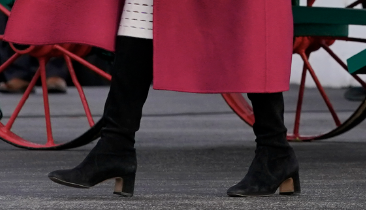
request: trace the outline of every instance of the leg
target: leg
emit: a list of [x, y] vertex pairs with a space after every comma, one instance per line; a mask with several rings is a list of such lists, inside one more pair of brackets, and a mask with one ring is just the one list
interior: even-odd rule
[[[28, 82], [31, 80], [35, 72], [35, 70], [30, 67], [30, 56], [26, 55], [23, 55], [18, 59], [10, 66], [9, 66], [7, 70], [4, 71], [4, 74], [7, 81], [10, 81], [15, 78], [21, 79]], [[8, 47], [6, 47], [9, 52], [9, 56], [14, 53], [11, 49], [9, 45], [5, 45]]]
[[[27, 55], [23, 55], [15, 61], [3, 72], [5, 77], [6, 83], [0, 83], [0, 92], [11, 93], [24, 92], [33, 76], [36, 71], [31, 69], [30, 64], [31, 57]], [[7, 42], [0, 41], [0, 64], [2, 64], [8, 60], [14, 53], [10, 46]], [[5, 29], [8, 17], [0, 11], [0, 34], [4, 34]]]
[[136, 156], [134, 145], [135, 141], [135, 132], [139, 129], [142, 112], [142, 108], [146, 100], [152, 79], [152, 40], [143, 39], [128, 37], [117, 37], [117, 47], [116, 58], [112, 75], [112, 79], [110, 91], [105, 105], [104, 118], [106, 125], [102, 131], [101, 137], [97, 144], [82, 163], [74, 169], [54, 171], [49, 174], [49, 178], [54, 181], [61, 184], [82, 188], [88, 188], [108, 179], [116, 178], [116, 188], [115, 193], [125, 196], [132, 196], [133, 194], [135, 172], [137, 167]]
[[[1, 83], [0, 86], [0, 92], [5, 93], [23, 93], [27, 88], [35, 72], [30, 66], [30, 59], [31, 59], [29, 55], [23, 55], [18, 59], [6, 69], [3, 73], [6, 80], [6, 83]], [[4, 51], [8, 51], [10, 55], [14, 53], [11, 49], [9, 45], [3, 45]], [[9, 57], [5, 58], [3, 58], [3, 62], [5, 62], [10, 56]]]
[[51, 93], [66, 93], [67, 89], [66, 78], [67, 78], [69, 73], [64, 61], [62, 58], [51, 58], [48, 62], [46, 67], [47, 73], [47, 84], [48, 92]]
[[291, 194], [300, 192], [300, 187], [298, 171], [299, 169], [297, 160], [293, 150], [286, 140], [286, 134], [287, 130], [284, 124], [284, 103], [282, 93], [253, 93], [247, 95], [252, 102], [255, 118], [255, 122], [253, 128], [256, 138], [257, 146], [254, 159], [245, 178], [236, 185], [230, 188], [227, 192], [229, 196], [263, 196], [273, 194], [280, 186], [280, 194]]

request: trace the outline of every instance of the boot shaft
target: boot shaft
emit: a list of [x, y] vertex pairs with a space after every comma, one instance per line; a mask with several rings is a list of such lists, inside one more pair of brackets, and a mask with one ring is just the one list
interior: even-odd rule
[[112, 71], [112, 79], [110, 89], [106, 103], [103, 117], [105, 124], [105, 126], [102, 131], [102, 135], [110, 140], [124, 140], [128, 142], [134, 143], [134, 133], [139, 130], [143, 106], [147, 98], [152, 79], [153, 58], [152, 41], [147, 39], [143, 39], [121, 36], [117, 37], [114, 67]]
[[255, 118], [255, 122], [253, 126], [253, 130], [256, 136], [257, 145], [262, 146], [285, 147], [289, 147], [286, 137], [287, 129], [284, 124], [284, 101], [282, 93], [249, 93], [248, 96], [252, 103], [253, 110]]

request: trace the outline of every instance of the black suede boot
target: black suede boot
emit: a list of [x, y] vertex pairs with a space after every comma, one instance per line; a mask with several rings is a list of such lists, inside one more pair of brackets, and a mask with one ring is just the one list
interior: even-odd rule
[[253, 129], [256, 136], [257, 147], [255, 153], [255, 157], [244, 179], [234, 186], [228, 189], [227, 194], [234, 197], [247, 196], [267, 196], [275, 193], [278, 187], [280, 194], [289, 194], [300, 193], [299, 170], [298, 161], [292, 148], [288, 143], [286, 139], [286, 134], [287, 130], [284, 124], [284, 103], [282, 93], [260, 93], [256, 94], [252, 93], [247, 95], [252, 102], [255, 119], [255, 123]]
[[88, 188], [109, 179], [116, 179], [115, 193], [124, 196], [133, 196], [135, 176], [137, 167], [136, 154], [134, 146], [135, 140], [135, 132], [139, 129], [143, 106], [146, 100], [152, 79], [152, 40], [127, 37], [117, 37], [116, 57], [112, 77], [111, 87], [108, 96], [103, 117], [106, 125], [102, 130], [101, 137], [97, 144], [91, 151], [80, 165], [72, 169], [66, 170], [60, 170], [49, 173], [48, 177], [54, 182], [73, 187], [82, 188]]

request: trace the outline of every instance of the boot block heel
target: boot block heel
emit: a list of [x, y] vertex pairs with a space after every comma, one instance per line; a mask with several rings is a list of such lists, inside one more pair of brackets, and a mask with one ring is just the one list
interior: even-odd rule
[[289, 178], [287, 179], [283, 182], [281, 184], [279, 188], [279, 194], [282, 195], [289, 195], [293, 194], [295, 190], [294, 189], [294, 182], [292, 178]]
[[281, 184], [279, 188], [279, 194], [282, 195], [291, 195], [295, 193], [299, 193], [301, 192], [300, 185], [299, 174], [297, 173], [292, 177], [287, 179], [283, 182]]
[[116, 194], [125, 197], [132, 197], [134, 192], [135, 176], [136, 175], [131, 175], [129, 176], [119, 177], [115, 179], [115, 185], [114, 194]]
[[297, 172], [294, 176], [293, 178], [294, 182], [294, 193], [301, 193], [301, 189], [300, 182], [299, 173]]

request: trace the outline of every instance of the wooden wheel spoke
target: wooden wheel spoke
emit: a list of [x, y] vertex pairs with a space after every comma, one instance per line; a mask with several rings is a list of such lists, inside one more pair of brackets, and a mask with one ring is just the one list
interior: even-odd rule
[[18, 53], [16, 53], [14, 54], [5, 62], [0, 66], [0, 73], [2, 72], [9, 66], [17, 59], [22, 55]]
[[[80, 63], [107, 80], [111, 80], [111, 76], [102, 70], [81, 58], [91, 49], [91, 46], [74, 44], [44, 45], [31, 46], [26, 49], [15, 46], [9, 42], [10, 48], [14, 49], [15, 53], [3, 63], [0, 66], [0, 74], [10, 66], [20, 57], [24, 54], [28, 56], [33, 57], [39, 60], [39, 67], [25, 91], [23, 95], [18, 97], [20, 102], [10, 103], [14, 110], [9, 117], [4, 118], [0, 124], [0, 135], [1, 139], [8, 143], [18, 147], [33, 150], [57, 150], [73, 148], [85, 145], [96, 139], [99, 135], [101, 130], [104, 125], [103, 121], [94, 122], [85, 94], [76, 76], [75, 71], [70, 60], [76, 61]], [[49, 58], [54, 57], [62, 57], [64, 56], [69, 69], [72, 80], [78, 92], [88, 120], [88, 124], [83, 124], [89, 128], [86, 132], [82, 132], [74, 138], [70, 140], [65, 140], [65, 138], [60, 138], [65, 142], [61, 143], [55, 142], [56, 134], [54, 134], [55, 128], [52, 129], [52, 125], [51, 121], [56, 121], [51, 119], [50, 100], [48, 94], [46, 70], [46, 64]], [[16, 121], [21, 122], [21, 110], [25, 111], [27, 106], [26, 102], [34, 99], [29, 99], [30, 93], [32, 93], [37, 82], [41, 77], [42, 87], [42, 97], [37, 95], [36, 98], [42, 98], [43, 100], [38, 99], [39, 109], [44, 110], [47, 139], [46, 142], [32, 141], [29, 140], [29, 133], [23, 139], [24, 129], [22, 126], [15, 123]], [[10, 11], [0, 3], [0, 12], [4, 13], [4, 17], [10, 15]], [[3, 34], [0, 34], [0, 42], [8, 43]], [[44, 131], [44, 126], [35, 126], [40, 130]], [[58, 49], [61, 53], [56, 52]], [[76, 53], [72, 53], [74, 49]]]
[[312, 67], [308, 60], [307, 56], [304, 54], [300, 54], [300, 55], [304, 61], [318, 89], [330, 112], [337, 127], [341, 125], [341, 122], [333, 106], [330, 101], [330, 100], [320, 82], [315, 73], [315, 72]]
[[313, 6], [313, 5], [315, 1], [316, 0], [307, 0], [307, 6]]
[[10, 16], [10, 11], [1, 4], [0, 5], [0, 11], [5, 14], [5, 15]]
[[294, 132], [294, 136], [298, 136], [299, 134], [299, 130], [301, 114], [303, 102], [305, 87], [306, 77], [307, 71], [307, 67], [305, 63], [304, 63], [301, 80], [298, 97], [296, 112], [295, 118], [295, 122], [293, 132]]
[[87, 67], [101, 76], [108, 80], [111, 80], [111, 75], [103, 71], [97, 67], [91, 64], [85, 60], [69, 51], [59, 45], [55, 45], [54, 47], [66, 55], [78, 62]]
[[[344, 70], [348, 72], [348, 67], [329, 47], [323, 43], [324, 44], [321, 44], [323, 49], [340, 65]], [[352, 74], [354, 75], [351, 75], [352, 77], [362, 85], [362, 87], [366, 88], [366, 82], [364, 82], [361, 78], [356, 75]]]
[[46, 126], [47, 138], [47, 142], [46, 146], [52, 146], [54, 145], [54, 141], [52, 131], [51, 121], [50, 114], [49, 100], [48, 95], [48, 91], [46, 79], [46, 70], [45, 66], [46, 64], [46, 60], [45, 58], [41, 58], [39, 59], [40, 67], [40, 71], [42, 86], [43, 99], [45, 115]]
[[331, 50], [326, 44], [322, 43], [321, 45], [324, 50], [338, 63], [339, 63], [339, 64], [344, 70], [348, 71], [348, 67], [347, 66], [334, 52], [334, 51]]
[[32, 79], [26, 90], [23, 95], [20, 101], [16, 107], [13, 113], [7, 123], [5, 127], [6, 130], [10, 130], [11, 129], [13, 125], [15, 120], [19, 114], [20, 111], [23, 107], [25, 103], [33, 89], [40, 75], [40, 67]]
[[252, 126], [254, 124], [255, 120], [254, 114], [251, 106], [240, 93], [223, 93], [222, 96], [226, 102], [234, 112], [238, 114], [240, 118], [248, 124]]
[[86, 114], [90, 127], [94, 126], [94, 122], [92, 116], [85, 94], [77, 78], [73, 67], [72, 62], [69, 56], [65, 55], [64, 57], [70, 73], [70, 75], [74, 84], [77, 89]]

